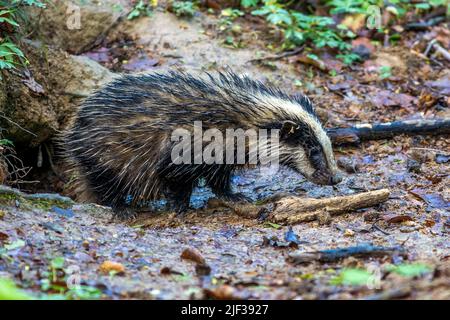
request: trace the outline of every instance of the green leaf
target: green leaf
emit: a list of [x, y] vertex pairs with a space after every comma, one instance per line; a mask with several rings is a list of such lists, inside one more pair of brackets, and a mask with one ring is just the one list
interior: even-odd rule
[[430, 273], [433, 269], [429, 266], [425, 264], [420, 263], [416, 263], [414, 264], [401, 264], [396, 266], [392, 265], [386, 267], [386, 270], [406, 277], [412, 277], [421, 276], [427, 273]]
[[343, 269], [338, 276], [333, 278], [330, 282], [333, 285], [351, 285], [356, 286], [367, 285], [373, 279], [374, 275], [371, 273], [363, 269]]
[[0, 139], [0, 145], [5, 146], [14, 146], [13, 142], [11, 140], [7, 139]]
[[264, 225], [264, 227], [268, 227], [276, 229], [279, 229], [283, 227], [281, 225], [270, 222], [265, 222]]
[[30, 295], [29, 295], [16, 287], [14, 283], [10, 279], [0, 278], [0, 300], [30, 300], [35, 298]]
[[19, 24], [15, 21], [9, 18], [4, 17], [0, 17], [0, 23], [7, 23], [16, 27], [19, 27]]
[[259, 2], [259, 0], [241, 0], [241, 5], [245, 8], [252, 7], [256, 6]]
[[51, 267], [54, 269], [63, 269], [64, 264], [65, 260], [64, 257], [55, 257], [51, 262]]
[[292, 19], [288, 12], [285, 10], [281, 9], [274, 13], [272, 13], [267, 16], [267, 20], [271, 23], [275, 25], [277, 25], [283, 23], [290, 25], [292, 24]]
[[430, 4], [426, 3], [417, 3], [419, 4], [415, 4], [415, 6], [417, 9], [426, 10], [430, 9], [431, 8]]
[[25, 242], [24, 241], [19, 239], [11, 243], [4, 246], [7, 251], [8, 249], [8, 251], [17, 249], [21, 248], [25, 246]]

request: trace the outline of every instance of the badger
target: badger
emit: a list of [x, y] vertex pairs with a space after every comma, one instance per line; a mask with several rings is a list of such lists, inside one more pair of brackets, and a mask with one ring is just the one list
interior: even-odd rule
[[[222, 132], [230, 128], [278, 130], [278, 154], [279, 164], [297, 171], [307, 179], [317, 184], [332, 185], [339, 183], [342, 179], [336, 165], [330, 140], [316, 115], [311, 101], [305, 95], [290, 95], [279, 89], [230, 71], [196, 76], [180, 71], [173, 71], [165, 73], [156, 73], [121, 76], [95, 92], [85, 100], [77, 111], [72, 124], [63, 137], [64, 149], [76, 172], [80, 199], [110, 206], [117, 215], [125, 217], [135, 213], [137, 208], [145, 203], [164, 198], [174, 204], [176, 213], [184, 213], [188, 208], [192, 191], [202, 179], [217, 197], [232, 201], [250, 201], [243, 195], [232, 191], [231, 177], [237, 170], [249, 168], [245, 163], [174, 163], [173, 156], [174, 143], [171, 135], [177, 127], [189, 132], [194, 130], [194, 122], [201, 122], [203, 130], [214, 129]], [[249, 161], [250, 153], [247, 147], [245, 159]]]

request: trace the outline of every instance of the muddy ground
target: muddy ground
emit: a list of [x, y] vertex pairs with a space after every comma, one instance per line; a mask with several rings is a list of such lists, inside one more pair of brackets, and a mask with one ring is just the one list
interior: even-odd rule
[[[448, 136], [432, 137], [400, 137], [394, 139], [366, 142], [358, 146], [336, 148], [336, 157], [347, 166], [344, 182], [334, 187], [316, 186], [295, 173], [284, 169], [277, 172], [254, 170], [235, 176], [236, 189], [257, 201], [281, 192], [316, 198], [389, 188], [392, 193], [388, 201], [377, 206], [341, 215], [321, 223], [317, 221], [291, 226], [299, 241], [295, 244], [284, 239], [290, 227], [239, 217], [227, 209], [207, 206], [207, 199], [213, 195], [200, 187], [192, 198], [193, 210], [181, 218], [170, 213], [144, 214], [129, 222], [113, 220], [109, 209], [93, 205], [74, 204], [65, 199], [48, 197], [26, 198], [7, 189], [0, 192], [0, 275], [12, 279], [17, 285], [36, 297], [53, 297], [117, 299], [129, 298], [158, 299], [212, 298], [287, 299], [338, 299], [361, 298], [450, 299], [450, 243], [448, 237], [450, 225], [450, 171], [449, 160], [450, 146]], [[179, 68], [195, 72], [229, 68], [275, 84], [290, 92], [304, 92], [313, 99], [327, 127], [349, 125], [361, 122], [378, 122], [402, 119], [448, 117], [449, 85], [448, 61], [442, 60], [429, 61], [415, 52], [414, 46], [422, 45], [423, 34], [409, 33], [395, 46], [374, 48], [371, 59], [350, 69], [329, 57], [324, 56], [324, 61], [338, 71], [331, 74], [300, 62], [296, 56], [254, 63], [250, 60], [275, 54], [266, 48], [266, 40], [259, 28], [256, 21], [240, 18], [243, 48], [232, 48], [224, 44], [225, 35], [217, 31], [218, 18], [201, 12], [191, 20], [183, 20], [168, 12], [155, 12], [153, 16], [122, 23], [101, 45], [83, 54], [98, 61], [112, 70], [122, 72], [156, 71]], [[293, 264], [289, 256], [296, 253], [348, 247], [369, 243], [385, 247], [401, 247], [402, 251], [382, 256], [349, 257], [339, 261]], [[366, 281], [346, 279], [345, 271], [366, 268], [372, 276]], [[381, 81], [376, 70], [383, 65], [392, 65], [392, 75]], [[60, 181], [48, 182], [48, 190], [63, 191]], [[395, 270], [392, 265], [418, 267], [418, 272]], [[72, 282], [82, 284], [78, 289], [70, 289]], [[194, 254], [194, 261], [181, 257], [185, 257]]]

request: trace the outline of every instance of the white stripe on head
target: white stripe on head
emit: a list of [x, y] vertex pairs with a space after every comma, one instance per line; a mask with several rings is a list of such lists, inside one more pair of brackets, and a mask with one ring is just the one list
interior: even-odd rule
[[298, 119], [301, 122], [307, 124], [314, 134], [321, 145], [329, 167], [333, 171], [337, 171], [337, 168], [332, 149], [331, 141], [330, 140], [318, 119], [307, 111], [297, 103], [277, 97], [259, 94], [260, 95], [255, 95], [259, 102], [265, 105], [275, 112], [280, 111], [287, 113]]

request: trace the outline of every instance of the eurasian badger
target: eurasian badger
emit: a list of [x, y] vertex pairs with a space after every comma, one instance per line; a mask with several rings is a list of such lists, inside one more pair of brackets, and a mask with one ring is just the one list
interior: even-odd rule
[[236, 164], [174, 164], [171, 159], [171, 150], [174, 143], [170, 140], [173, 130], [180, 127], [192, 131], [194, 121], [201, 121], [204, 129], [216, 128], [223, 131], [229, 128], [256, 129], [279, 129], [279, 163], [299, 172], [314, 183], [333, 185], [341, 181], [336, 165], [330, 140], [316, 116], [311, 102], [307, 97], [299, 95], [289, 95], [280, 90], [231, 72], [221, 73], [217, 76], [206, 75], [202, 78], [179, 72], [170, 72], [166, 74], [126, 75], [113, 81], [87, 98], [77, 112], [73, 124], [64, 136], [65, 149], [74, 166], [81, 182], [82, 193], [92, 195], [83, 199], [113, 207], [116, 213], [124, 215], [140, 203], [157, 199], [164, 196], [175, 203], [177, 212], [183, 212], [188, 208], [191, 193], [201, 177], [217, 196], [236, 201], [246, 199], [242, 195], [232, 193], [231, 176], [235, 170], [244, 166]]

